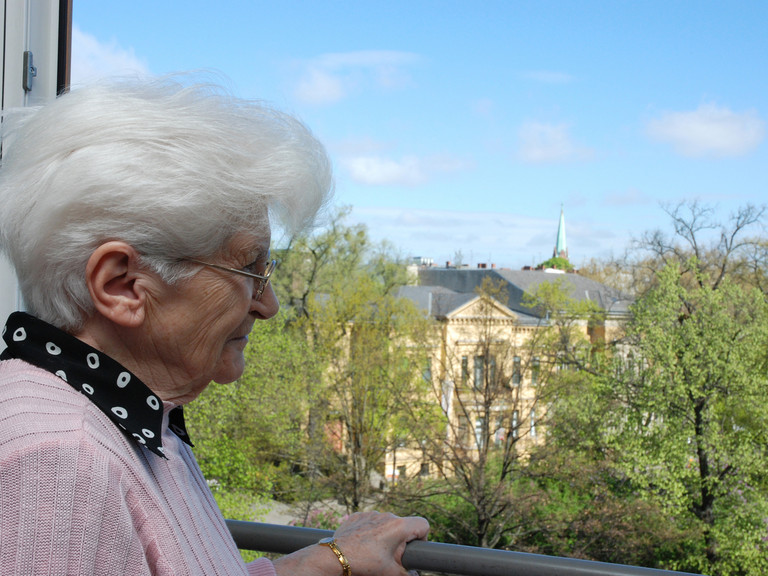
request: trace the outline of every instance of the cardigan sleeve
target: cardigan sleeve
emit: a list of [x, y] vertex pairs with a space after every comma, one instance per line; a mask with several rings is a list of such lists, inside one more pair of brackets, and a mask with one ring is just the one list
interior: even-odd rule
[[277, 576], [274, 566], [271, 561], [265, 558], [261, 558], [252, 562], [247, 565], [249, 576]]

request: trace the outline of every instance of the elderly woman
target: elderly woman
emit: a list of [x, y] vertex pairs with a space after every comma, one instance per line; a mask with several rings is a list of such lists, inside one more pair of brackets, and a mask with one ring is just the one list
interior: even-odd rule
[[181, 409], [213, 381], [224, 383], [235, 381], [245, 368], [243, 352], [254, 324], [277, 313], [278, 303], [269, 281], [276, 264], [270, 257], [270, 222], [293, 232], [312, 221], [331, 189], [330, 164], [322, 146], [298, 120], [262, 105], [235, 99], [210, 86], [189, 86], [168, 79], [143, 82], [120, 82], [76, 90], [33, 112], [5, 121], [0, 177], [0, 243], [16, 269], [27, 311], [12, 314], [2, 335], [7, 346], [0, 363], [0, 574], [172, 575], [259, 574], [390, 576], [407, 574], [400, 561], [407, 541], [426, 538], [426, 520], [373, 513], [355, 514], [337, 530], [333, 542], [323, 542], [271, 562], [263, 560], [244, 565], [190, 449]]

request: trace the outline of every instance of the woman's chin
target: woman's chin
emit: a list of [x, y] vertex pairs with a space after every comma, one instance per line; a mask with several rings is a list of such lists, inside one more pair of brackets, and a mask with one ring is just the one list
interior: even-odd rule
[[233, 382], [239, 379], [243, 374], [245, 366], [245, 359], [242, 350], [237, 352], [231, 351], [224, 355], [220, 361], [219, 367], [214, 375], [213, 380], [215, 383], [225, 384]]

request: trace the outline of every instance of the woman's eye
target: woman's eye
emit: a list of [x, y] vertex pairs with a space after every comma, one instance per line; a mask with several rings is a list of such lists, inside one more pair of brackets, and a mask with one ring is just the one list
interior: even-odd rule
[[262, 253], [256, 260], [242, 268], [243, 271], [253, 274], [259, 275], [263, 274], [269, 261], [270, 255], [268, 251], [265, 257]]
[[264, 266], [263, 261], [257, 260], [247, 265], [242, 269], [245, 271], [254, 274], [260, 274], [264, 271]]

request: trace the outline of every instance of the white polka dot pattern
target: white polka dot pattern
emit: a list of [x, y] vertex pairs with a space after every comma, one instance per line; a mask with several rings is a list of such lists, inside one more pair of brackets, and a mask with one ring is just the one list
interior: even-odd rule
[[111, 408], [111, 412], [115, 414], [117, 416], [122, 419], [126, 419], [128, 417], [128, 413], [125, 409], [125, 408], [118, 406], [116, 406]]
[[[11, 315], [1, 335], [8, 346], [1, 358], [18, 358], [51, 372], [85, 395], [135, 442], [165, 458], [161, 441], [163, 420], [162, 401], [146, 385], [113, 359], [81, 341], [26, 313], [16, 312]], [[182, 408], [178, 406], [169, 412], [169, 428], [185, 442], [191, 445], [185, 427]]]

